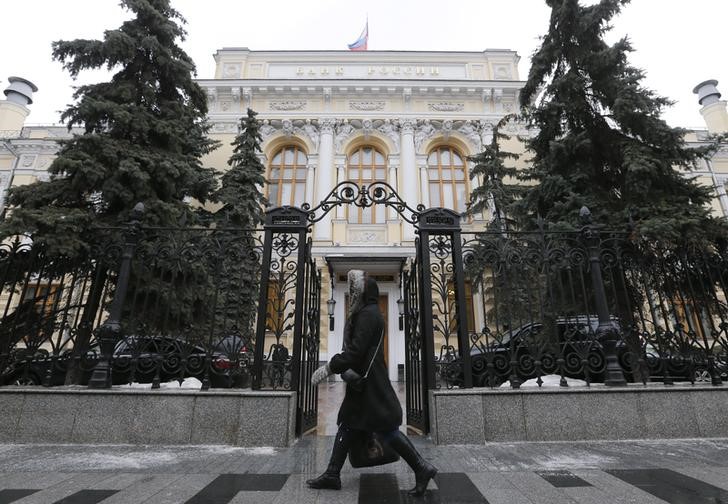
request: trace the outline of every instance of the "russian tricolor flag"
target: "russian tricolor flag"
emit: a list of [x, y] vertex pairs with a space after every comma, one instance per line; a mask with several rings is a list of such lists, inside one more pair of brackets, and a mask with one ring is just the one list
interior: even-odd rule
[[368, 42], [368, 18], [365, 26], [359, 38], [353, 43], [348, 45], [349, 50], [356, 51], [366, 51]]

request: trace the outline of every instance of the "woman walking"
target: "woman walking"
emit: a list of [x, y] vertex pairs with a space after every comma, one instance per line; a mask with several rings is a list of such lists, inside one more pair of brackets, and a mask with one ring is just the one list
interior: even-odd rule
[[416, 486], [408, 492], [416, 496], [423, 495], [430, 479], [434, 477], [437, 470], [419, 454], [408, 438], [398, 430], [402, 420], [402, 408], [389, 380], [380, 339], [383, 335], [384, 321], [378, 307], [379, 290], [376, 281], [360, 270], [351, 270], [348, 275], [349, 311], [344, 330], [344, 348], [342, 352], [332, 357], [328, 363], [315, 371], [311, 380], [315, 386], [332, 374], [340, 374], [351, 368], [361, 376], [366, 374], [367, 368], [371, 365], [365, 386], [359, 391], [347, 384], [345, 397], [338, 414], [338, 428], [329, 464], [325, 472], [318, 477], [307, 481], [309, 488], [339, 490], [341, 486], [340, 473], [347, 456], [352, 438], [358, 430], [376, 434], [403, 458], [415, 473]]

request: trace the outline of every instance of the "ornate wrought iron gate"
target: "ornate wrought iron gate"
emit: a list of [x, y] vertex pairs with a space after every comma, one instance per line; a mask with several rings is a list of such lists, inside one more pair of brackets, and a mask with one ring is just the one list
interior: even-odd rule
[[436, 208], [421, 211], [417, 220], [416, 258], [411, 262], [404, 278], [406, 365], [406, 404], [407, 424], [423, 432], [429, 432], [428, 390], [457, 385], [471, 387], [470, 350], [465, 305], [465, 284], [462, 257], [459, 214], [448, 209]]
[[256, 333], [255, 362], [253, 389], [297, 390], [297, 413], [296, 430], [298, 435], [316, 427], [318, 392], [309, 380], [319, 361], [321, 275], [311, 254], [311, 242], [308, 238], [308, 213], [300, 209], [291, 207], [281, 207], [270, 210], [266, 215], [265, 232]]
[[339, 205], [352, 205], [362, 208], [380, 205], [392, 208], [409, 224], [414, 226], [417, 234], [415, 257], [403, 275], [405, 310], [406, 354], [405, 371], [407, 424], [423, 432], [429, 432], [428, 391], [442, 386], [471, 386], [470, 359], [466, 315], [462, 309], [465, 301], [459, 213], [441, 208], [426, 210], [420, 205], [415, 211], [403, 201], [392, 187], [382, 181], [363, 186], [347, 181], [339, 184], [315, 208], [305, 203], [302, 208], [282, 207], [267, 211], [257, 324], [253, 388], [297, 390], [298, 394], [297, 433], [302, 433], [317, 426], [317, 389], [310, 385], [310, 377], [319, 361], [321, 275], [311, 254], [310, 227]]

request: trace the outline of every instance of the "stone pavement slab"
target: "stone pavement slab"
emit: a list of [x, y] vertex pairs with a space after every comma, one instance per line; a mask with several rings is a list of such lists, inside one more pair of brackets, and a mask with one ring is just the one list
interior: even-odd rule
[[45, 445], [0, 445], [0, 504], [228, 504], [333, 504], [346, 503], [407, 504], [411, 503], [484, 504], [712, 504], [728, 501], [728, 439], [659, 440], [618, 442], [494, 443], [483, 445], [435, 446], [425, 438], [412, 438], [419, 451], [441, 471], [423, 498], [412, 498], [404, 491], [414, 485], [414, 476], [403, 461], [379, 467], [356, 470], [346, 465], [342, 473], [342, 491], [319, 491], [308, 489], [304, 481], [321, 473], [327, 465], [333, 437], [306, 436], [289, 448], [245, 448], [217, 446]]

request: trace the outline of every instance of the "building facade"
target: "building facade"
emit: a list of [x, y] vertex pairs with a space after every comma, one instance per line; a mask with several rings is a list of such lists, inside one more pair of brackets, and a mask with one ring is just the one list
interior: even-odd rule
[[[493, 126], [505, 115], [516, 111], [522, 82], [518, 73], [519, 56], [514, 51], [491, 49], [480, 52], [324, 51], [252, 51], [246, 48], [224, 48], [215, 53], [216, 67], [214, 78], [197, 80], [208, 94], [212, 137], [222, 144], [203, 161], [205, 165], [225, 170], [240, 119], [249, 107], [258, 112], [262, 125], [262, 158], [267, 170], [265, 193], [272, 205], [318, 205], [339, 182], [350, 180], [362, 185], [381, 181], [388, 183], [410, 207], [443, 207], [464, 211], [474, 180], [470, 180], [468, 159], [491, 141]], [[313, 253], [323, 273], [321, 359], [325, 360], [341, 348], [346, 308], [346, 271], [355, 268], [364, 269], [378, 279], [382, 295], [379, 303], [387, 321], [386, 352], [391, 380], [398, 378], [398, 366], [404, 362], [404, 333], [399, 324], [400, 274], [403, 263], [414, 256], [415, 230], [393, 210], [379, 205], [366, 209], [338, 207], [312, 227]], [[0, 102], [0, 206], [4, 210], [7, 188], [47, 178], [47, 168], [58, 150], [57, 140], [71, 135], [64, 127], [24, 127], [36, 88], [31, 82], [11, 77], [6, 100]], [[695, 145], [703, 144], [711, 133], [728, 132], [728, 112], [714, 81], [707, 81], [695, 88], [708, 129], [688, 132], [688, 140]], [[714, 212], [728, 217], [728, 149], [723, 149], [696, 171], [689, 174], [715, 189]], [[478, 328], [483, 318], [482, 303], [477, 292], [467, 292], [468, 323]], [[490, 219], [487, 212], [463, 221], [463, 230], [481, 230]], [[505, 149], [516, 152], [524, 150], [515, 136], [529, 133], [513, 124], [507, 132], [514, 135]], [[327, 306], [331, 304], [334, 330], [330, 330]]]
[[[272, 205], [318, 204], [340, 182], [351, 180], [363, 185], [378, 181], [387, 182], [412, 208], [441, 206], [464, 211], [471, 188], [468, 157], [481, 151], [484, 143], [490, 143], [492, 127], [506, 114], [516, 111], [521, 82], [518, 77], [518, 54], [508, 50], [487, 50], [482, 52], [316, 51], [251, 51], [245, 48], [224, 48], [215, 53], [216, 66], [215, 79], [197, 81], [208, 93], [212, 136], [224, 144], [207, 159], [207, 165], [224, 166], [231, 153], [230, 145], [237, 131], [239, 118], [249, 107], [258, 112], [262, 124], [262, 157], [268, 171], [266, 194]], [[379, 206], [365, 209], [338, 207], [312, 227], [313, 253], [323, 270], [323, 302], [334, 299], [334, 331], [328, 331], [329, 324], [323, 308], [321, 356], [323, 360], [341, 348], [346, 308], [345, 288], [347, 271], [354, 268], [364, 269], [378, 278], [382, 295], [380, 305], [387, 321], [386, 345], [390, 378], [397, 379], [398, 365], [404, 363], [404, 334], [399, 326], [400, 272], [403, 262], [414, 255], [414, 229], [393, 210]], [[481, 229], [489, 217], [485, 213], [463, 223], [465, 228]], [[473, 307], [481, 305], [471, 299], [471, 319], [478, 319]]]

